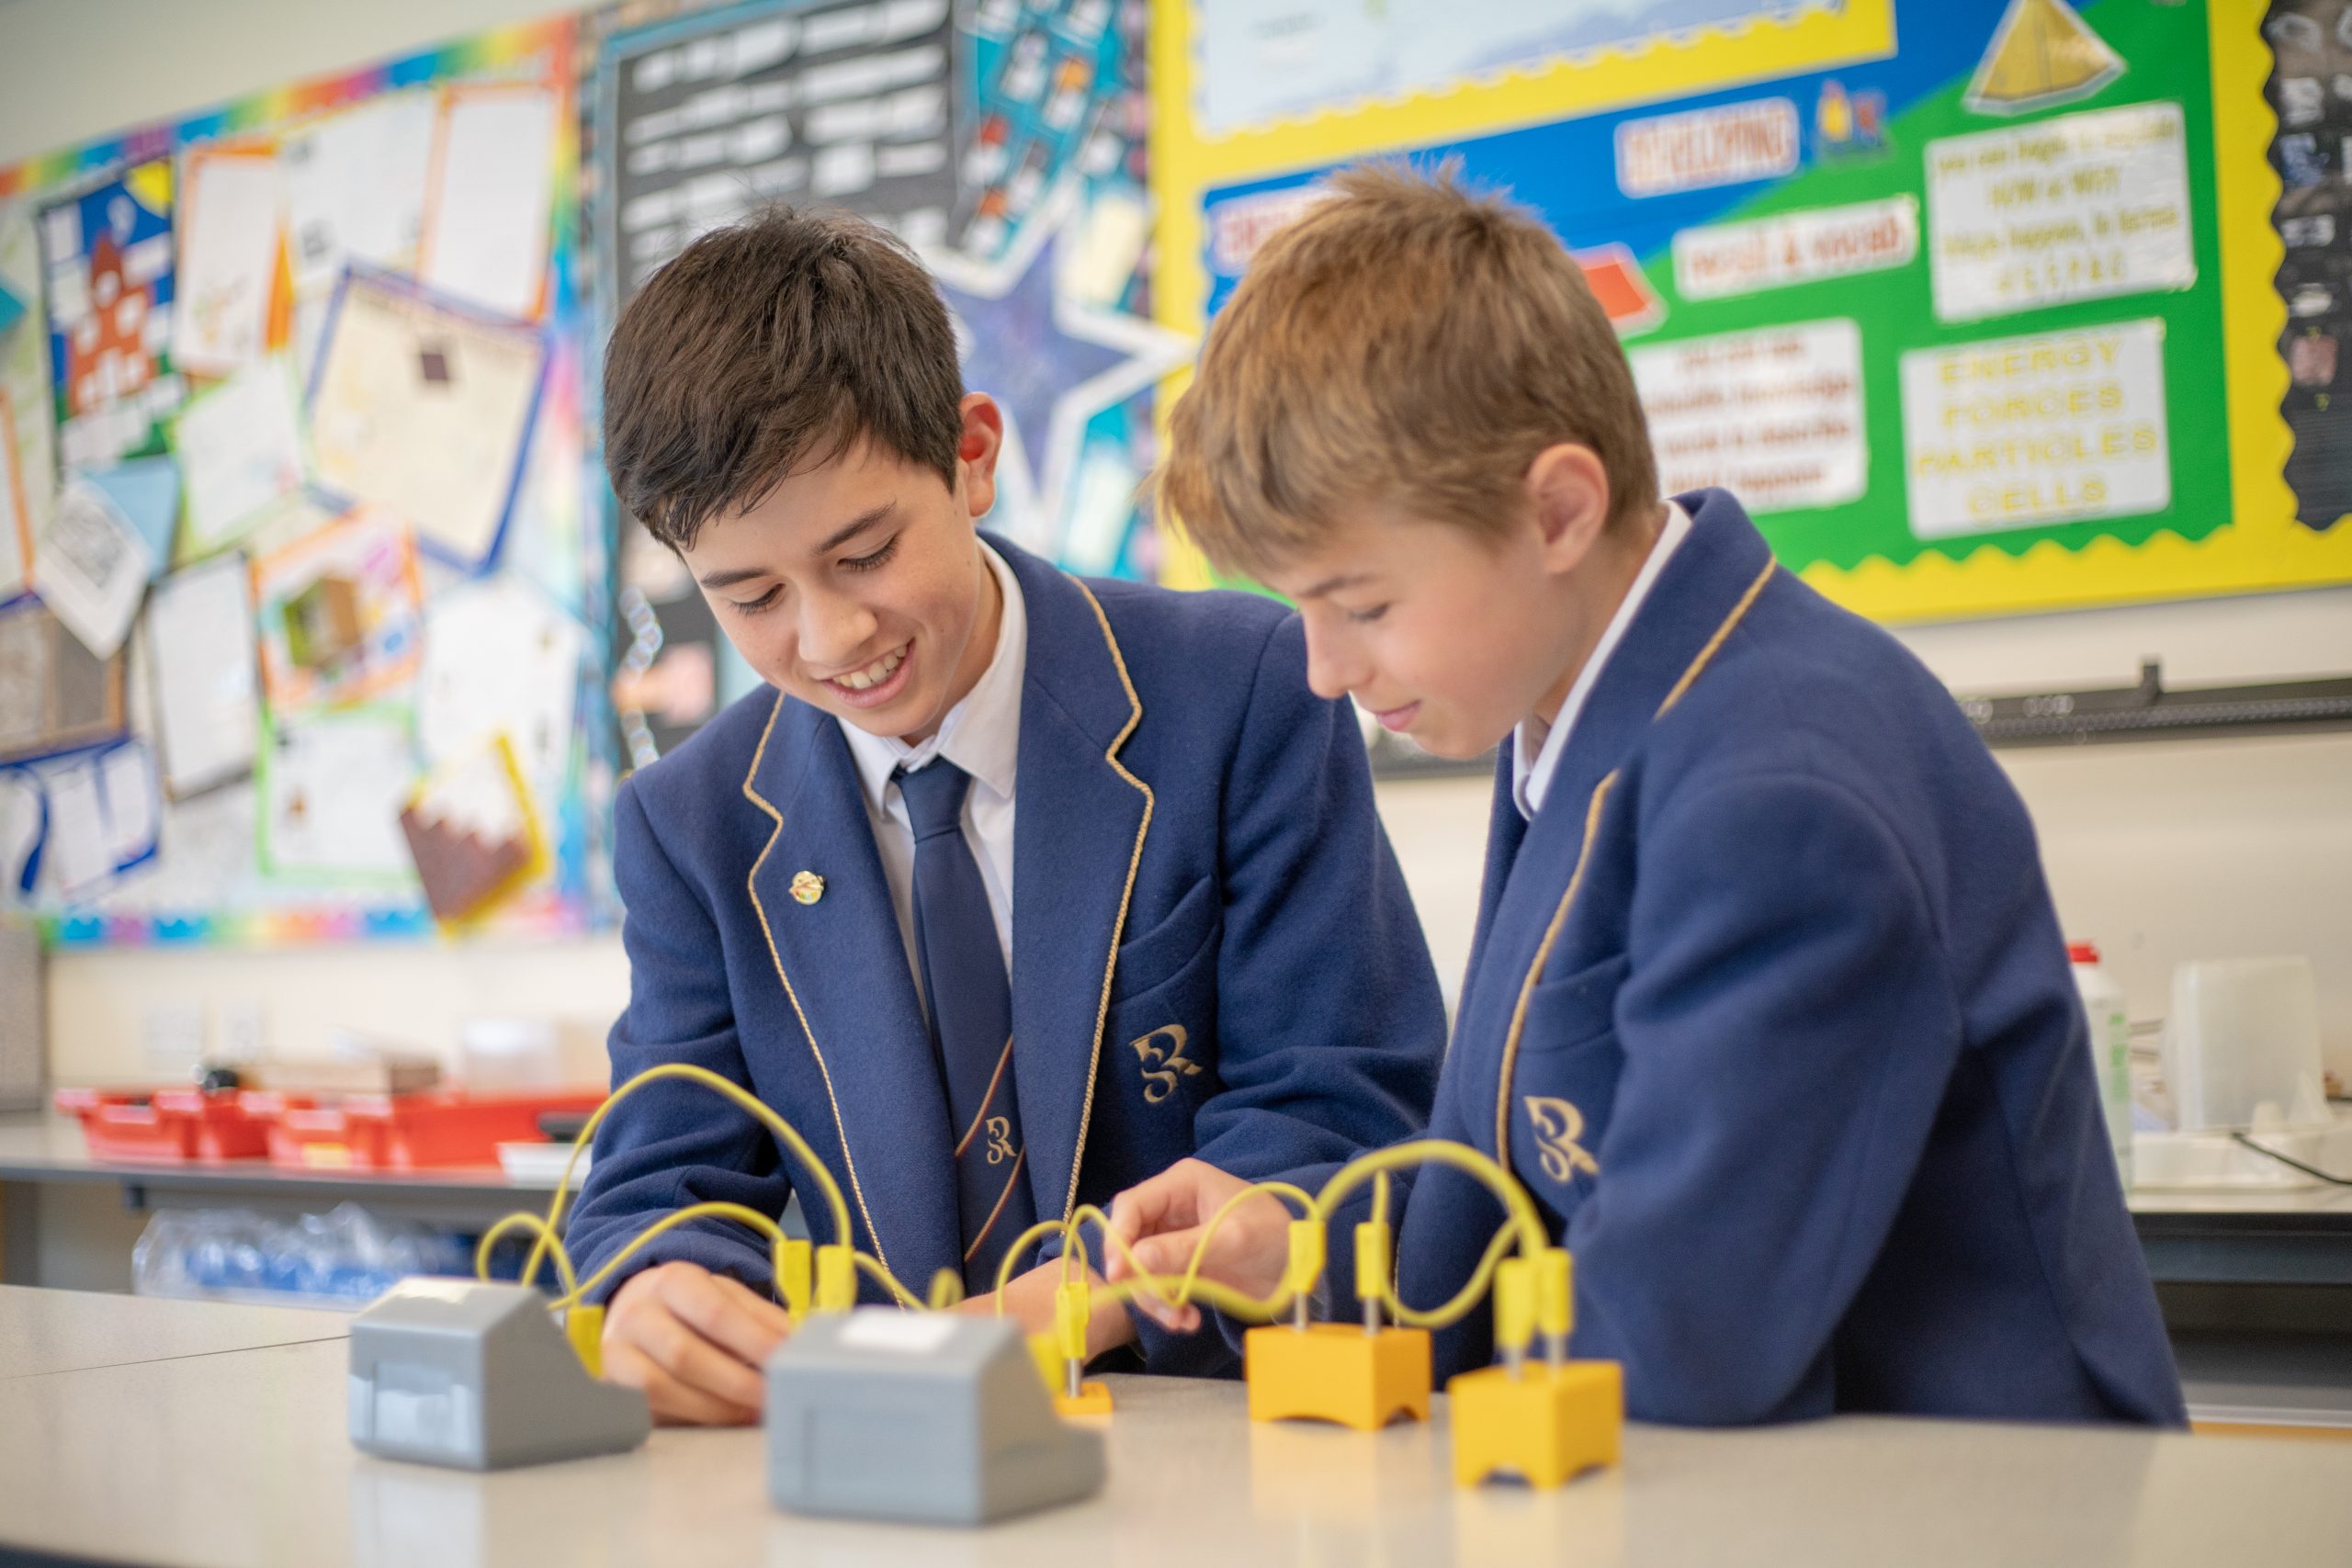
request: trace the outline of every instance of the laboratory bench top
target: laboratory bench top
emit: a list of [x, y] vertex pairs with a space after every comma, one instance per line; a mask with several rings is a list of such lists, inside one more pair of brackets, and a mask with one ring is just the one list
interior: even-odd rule
[[348, 1314], [279, 1307], [256, 1307], [0, 1285], [0, 1381], [314, 1341], [343, 1340], [348, 1334]]
[[2163, 1434], [2137, 1430], [1859, 1417], [1724, 1433], [1630, 1426], [1621, 1466], [1544, 1494], [1506, 1484], [1460, 1490], [1451, 1482], [1446, 1400], [1434, 1401], [1431, 1420], [1370, 1434], [1309, 1425], [1250, 1423], [1239, 1383], [1113, 1376], [1107, 1491], [1090, 1502], [978, 1529], [916, 1529], [793, 1517], [768, 1504], [761, 1432], [662, 1429], [634, 1453], [483, 1475], [385, 1461], [356, 1453], [345, 1436], [345, 1345], [310, 1341], [0, 1381], [0, 1562], [112, 1561], [164, 1565], [394, 1565], [806, 1563], [1204, 1564], [1487, 1562], [1846, 1564], [2303, 1564], [2342, 1561], [2352, 1534], [2352, 1443]]

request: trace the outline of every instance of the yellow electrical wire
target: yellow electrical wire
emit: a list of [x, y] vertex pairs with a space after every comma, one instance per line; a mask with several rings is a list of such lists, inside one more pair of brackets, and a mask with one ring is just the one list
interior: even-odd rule
[[[569, 1306], [608, 1279], [626, 1260], [662, 1233], [697, 1219], [711, 1217], [731, 1219], [761, 1232], [769, 1241], [773, 1250], [779, 1250], [787, 1235], [774, 1218], [741, 1204], [714, 1200], [689, 1205], [674, 1212], [641, 1231], [594, 1274], [550, 1304], [552, 1309]], [[568, 1272], [568, 1264], [560, 1265], [560, 1272]]]
[[[1129, 1280], [1089, 1291], [1089, 1306], [1123, 1304], [1142, 1296], [1169, 1307], [1200, 1303], [1245, 1320], [1271, 1320], [1295, 1299], [1288, 1274], [1272, 1295], [1260, 1298], [1201, 1276], [1215, 1235], [1247, 1200], [1264, 1194], [1297, 1205], [1305, 1219], [1327, 1224], [1342, 1201], [1368, 1180], [1374, 1183], [1372, 1224], [1385, 1225], [1391, 1201], [1389, 1171], [1433, 1163], [1451, 1166], [1479, 1180], [1500, 1199], [1508, 1214], [1467, 1283], [1444, 1305], [1424, 1312], [1401, 1302], [1393, 1280], [1375, 1281], [1374, 1292], [1396, 1322], [1410, 1327], [1440, 1329], [1464, 1318], [1492, 1290], [1495, 1275], [1514, 1240], [1531, 1261], [1549, 1244], [1532, 1201], [1510, 1172], [1491, 1158], [1459, 1143], [1425, 1139], [1367, 1153], [1341, 1167], [1317, 1194], [1280, 1179], [1254, 1182], [1222, 1203], [1204, 1228], [1182, 1276], [1147, 1271], [1104, 1211], [1091, 1203], [1076, 1208], [1068, 1220], [1040, 1221], [1018, 1236], [999, 1264], [995, 1312], [1004, 1315], [1006, 1290], [1023, 1255], [1047, 1237], [1061, 1235], [1064, 1286], [1083, 1279], [1091, 1263], [1081, 1228], [1091, 1222], [1132, 1273]], [[584, 1281], [580, 1280], [558, 1229], [578, 1159], [614, 1105], [648, 1082], [670, 1077], [700, 1084], [731, 1100], [774, 1133], [810, 1172], [827, 1205], [840, 1247], [853, 1247], [848, 1204], [830, 1171], [791, 1123], [741, 1086], [698, 1065], [671, 1062], [648, 1068], [619, 1086], [590, 1117], [568, 1158], [545, 1217], [526, 1211], [502, 1218], [484, 1235], [476, 1249], [476, 1272], [486, 1280], [494, 1243], [518, 1228], [535, 1233], [521, 1282], [531, 1283], [542, 1260], [551, 1255], [564, 1292], [549, 1305], [558, 1310], [583, 1299], [659, 1235], [699, 1218], [724, 1218], [746, 1224], [769, 1239], [780, 1278], [786, 1235], [775, 1218], [732, 1201], [702, 1201], [676, 1211], [641, 1231]], [[937, 1271], [926, 1300], [915, 1297], [876, 1258], [851, 1249], [851, 1262], [902, 1306], [918, 1311], [950, 1311], [963, 1302], [963, 1282], [952, 1269]]]
[[[580, 1154], [591, 1146], [595, 1132], [615, 1106], [643, 1085], [664, 1077], [698, 1083], [721, 1094], [767, 1126], [810, 1171], [825, 1200], [833, 1222], [833, 1237], [839, 1245], [853, 1246], [854, 1239], [846, 1202], [832, 1175], [797, 1131], [771, 1108], [733, 1081], [694, 1064], [668, 1063], [643, 1070], [617, 1088], [594, 1111], [581, 1131], [563, 1168], [537, 1244], [526, 1261], [520, 1282], [532, 1284], [550, 1240], [555, 1237]], [[650, 1231], [639, 1235], [639, 1241], [655, 1233]]]
[[1523, 1253], [1531, 1258], [1549, 1243], [1532, 1201], [1515, 1178], [1491, 1158], [1466, 1145], [1438, 1139], [1423, 1139], [1369, 1152], [1344, 1165], [1314, 1198], [1314, 1217], [1327, 1221], [1341, 1201], [1368, 1179], [1402, 1167], [1434, 1163], [1451, 1166], [1477, 1179], [1504, 1203], [1510, 1227], [1517, 1229]]

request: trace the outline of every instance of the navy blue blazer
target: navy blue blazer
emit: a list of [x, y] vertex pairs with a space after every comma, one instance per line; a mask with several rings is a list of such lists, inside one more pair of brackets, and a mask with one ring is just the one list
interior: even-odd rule
[[[1682, 499], [1695, 524], [1598, 679], [1532, 824], [1513, 806], [1508, 746], [1498, 772], [1479, 927], [1431, 1131], [1500, 1154], [1577, 1260], [1575, 1355], [1622, 1360], [1630, 1415], [1661, 1422], [1730, 1424], [1862, 1412], [2182, 1423], [2180, 1386], [2104, 1131], [2083, 1018], [2026, 809], [1945, 689], [1892, 637], [1775, 568], [1765, 542], [1732, 496], [1712, 489]], [[1500, 1209], [1453, 1172], [1430, 1172], [1410, 1192], [1398, 1249], [1405, 1300], [1432, 1305], [1468, 1277]], [[1456, 1371], [1490, 1358], [1490, 1318], [1483, 1312], [1442, 1338], [1441, 1363]]]
[[[1442, 1002], [1415, 912], [1374, 809], [1365, 750], [1348, 706], [1312, 696], [1298, 618], [1257, 595], [1081, 581], [990, 536], [1022, 583], [1029, 630], [1020, 725], [1012, 971], [1016, 1084], [1036, 1213], [1050, 1218], [1111, 1197], [1191, 1155], [1248, 1178], [1290, 1175], [1310, 1183], [1363, 1149], [1410, 1135], [1425, 1124], [1445, 1038]], [[632, 775], [616, 798], [616, 863], [632, 996], [609, 1041], [616, 1084], [660, 1062], [695, 1062], [749, 1088], [805, 1135], [848, 1197], [857, 1242], [917, 1293], [961, 1258], [949, 1115], [849, 749], [833, 717], [797, 699], [764, 690], [736, 703], [673, 754]], [[777, 1214], [797, 1185], [820, 1243], [831, 1222], [767, 1131], [707, 1089], [665, 1080], [633, 1093], [605, 1123], [568, 1235], [583, 1275], [658, 1217], [693, 1201], [723, 1199]], [[686, 1258], [767, 1289], [765, 1245], [739, 1225], [700, 1223], [661, 1236], [631, 1262]], [[1170, 1337], [1146, 1325], [1147, 1363], [1159, 1371], [1227, 1371], [1229, 1336]], [[802, 870], [826, 879], [820, 900], [802, 906], [788, 889]]]

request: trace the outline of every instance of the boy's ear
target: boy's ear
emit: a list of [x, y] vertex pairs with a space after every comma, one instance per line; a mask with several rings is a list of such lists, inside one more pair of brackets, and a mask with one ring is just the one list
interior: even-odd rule
[[1005, 434], [1002, 412], [987, 393], [967, 393], [959, 403], [962, 420], [957, 453], [962, 486], [971, 517], [977, 521], [991, 510], [995, 497], [995, 470]]
[[1544, 448], [1530, 465], [1524, 483], [1539, 536], [1539, 547], [1546, 565], [1555, 571], [1570, 570], [1581, 564], [1604, 532], [1611, 507], [1611, 490], [1607, 469], [1597, 454], [1586, 446], [1563, 443]]

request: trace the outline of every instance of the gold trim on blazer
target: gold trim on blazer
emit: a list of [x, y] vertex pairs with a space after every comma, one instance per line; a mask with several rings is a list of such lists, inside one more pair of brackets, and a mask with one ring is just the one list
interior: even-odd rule
[[[741, 789], [747, 799], [769, 816], [773, 825], [770, 839], [753, 863], [747, 877], [747, 894], [758, 918], [775, 972], [807, 1038], [820, 1072], [858, 1211], [866, 1224], [877, 1256], [887, 1271], [890, 1267], [880, 1234], [867, 1209], [838, 1102], [824, 1056], [786, 971], [756, 886], [756, 877], [784, 829], [781, 812], [757, 793], [752, 784], [786, 697], [779, 692]], [[854, 1244], [854, 1237], [837, 1238]]]
[[[1497, 1090], [1496, 1145], [1498, 1162], [1510, 1168], [1510, 1089], [1531, 998], [1583, 879], [1602, 807], [1619, 775], [1613, 769], [1596, 787], [1588, 804], [1582, 843], [1568, 883], [1524, 978], [1507, 1032]], [[1675, 706], [1713, 659], [1776, 572], [1777, 563], [1770, 559], [1660, 704], [1653, 723]]]
[[1141, 857], [1156, 804], [1152, 789], [1118, 761], [1117, 753], [1140, 722], [1143, 708], [1115, 637], [1099, 602], [1082, 581], [1072, 575], [1069, 577], [1094, 612], [1130, 705], [1130, 716], [1104, 751], [1104, 760], [1122, 779], [1143, 795], [1144, 805], [1118, 911], [1111, 933], [1090, 1057], [1080, 1126], [1062, 1218], [1067, 1223], [1075, 1208], [1091, 1119], [1117, 953], [1121, 942]]

